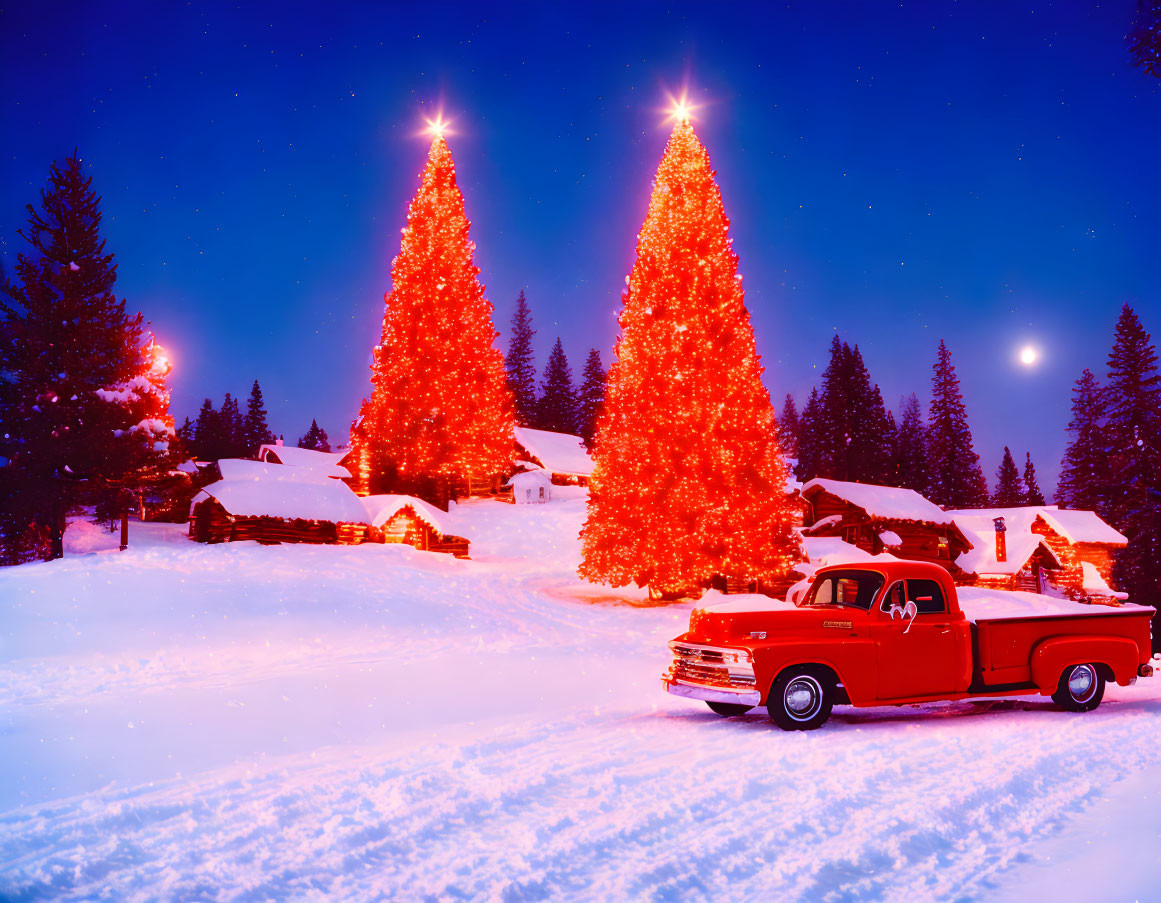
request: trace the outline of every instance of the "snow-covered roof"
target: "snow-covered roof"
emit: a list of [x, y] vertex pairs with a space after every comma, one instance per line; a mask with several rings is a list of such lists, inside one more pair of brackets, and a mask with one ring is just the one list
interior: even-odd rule
[[1070, 543], [1089, 543], [1123, 545], [1127, 543], [1127, 538], [1104, 521], [1093, 511], [1061, 509], [1056, 506], [1045, 505], [1010, 508], [952, 510], [947, 512], [959, 524], [961, 518], [985, 518], [990, 524], [995, 518], [1004, 517], [1009, 534], [1015, 529], [1030, 529], [1037, 516], [1041, 517], [1049, 527]]
[[536, 458], [547, 471], [585, 477], [591, 476], [594, 466], [580, 436], [521, 427], [515, 427], [515, 436], [517, 443], [529, 454]]
[[425, 501], [407, 495], [382, 494], [366, 496], [361, 499], [368, 522], [373, 526], [382, 527], [404, 509], [410, 509], [417, 518], [441, 536], [446, 533], [443, 520], [447, 515]]
[[809, 578], [820, 568], [832, 565], [880, 561], [897, 563], [899, 559], [887, 553], [872, 554], [837, 537], [824, 537], [802, 536], [801, 543], [807, 560], [794, 565], [793, 570]]
[[1129, 598], [1127, 593], [1114, 591], [1108, 584], [1096, 566], [1089, 561], [1081, 561], [1083, 588], [1087, 594], [1095, 596], [1106, 596], [1122, 600]]
[[275, 463], [314, 470], [321, 476], [346, 479], [352, 476], [348, 469], [340, 465], [340, 461], [346, 456], [346, 452], [328, 452], [283, 445], [265, 444], [260, 447], [258, 457], [263, 462], [270, 461], [270, 456], [275, 456]]
[[914, 490], [817, 478], [806, 483], [802, 491], [804, 496], [809, 496], [813, 490], [823, 491], [842, 499], [862, 509], [870, 516], [886, 520], [913, 521], [940, 524], [952, 524], [952, 519], [949, 514]]
[[367, 513], [356, 494], [342, 481], [312, 475], [309, 470], [238, 459], [224, 459], [218, 462], [223, 478], [205, 487], [191, 500], [194, 506], [208, 497], [216, 499], [233, 516], [262, 516], [346, 523], [368, 523]]
[[551, 484], [551, 476], [546, 470], [536, 469], [537, 470], [524, 471], [515, 473], [510, 479], [503, 484], [506, 486], [514, 486], [521, 482], [531, 482], [547, 484]]
[[998, 561], [996, 555], [996, 536], [993, 512], [969, 515], [954, 512], [954, 522], [974, 547], [956, 557], [955, 565], [970, 574], [1009, 576], [1021, 571], [1038, 548], [1044, 548], [1057, 567], [1063, 566], [1058, 557], [1041, 535], [1032, 532], [1031, 527], [1037, 516], [1036, 509], [1008, 509], [1009, 516], [997, 513], [995, 517], [1005, 517], [1005, 537], [1006, 561]]

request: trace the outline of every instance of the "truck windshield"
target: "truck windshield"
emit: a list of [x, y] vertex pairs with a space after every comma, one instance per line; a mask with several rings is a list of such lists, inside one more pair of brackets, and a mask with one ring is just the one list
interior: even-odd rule
[[884, 580], [882, 575], [872, 571], [851, 570], [830, 572], [815, 581], [805, 601], [805, 605], [838, 605], [868, 611]]

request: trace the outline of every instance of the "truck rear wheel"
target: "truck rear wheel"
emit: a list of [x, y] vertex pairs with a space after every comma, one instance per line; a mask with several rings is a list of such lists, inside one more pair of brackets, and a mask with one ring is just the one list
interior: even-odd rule
[[712, 702], [707, 702], [708, 707], [715, 713], [724, 717], [744, 715], [753, 707], [739, 704]]
[[821, 727], [828, 719], [833, 707], [834, 693], [832, 683], [820, 670], [806, 666], [796, 666], [783, 671], [774, 682], [767, 700], [767, 707], [770, 719], [784, 730], [812, 730]]
[[1080, 712], [1090, 711], [1096, 708], [1102, 700], [1105, 687], [1105, 679], [1098, 666], [1092, 663], [1073, 665], [1065, 668], [1060, 678], [1056, 692], [1052, 694], [1052, 699], [1062, 708], [1069, 711]]

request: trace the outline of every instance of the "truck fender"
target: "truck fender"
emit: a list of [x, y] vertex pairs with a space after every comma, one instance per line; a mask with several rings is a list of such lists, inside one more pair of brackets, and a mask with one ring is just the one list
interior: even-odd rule
[[1115, 680], [1118, 684], [1127, 685], [1132, 677], [1136, 676], [1139, 654], [1137, 644], [1129, 638], [1102, 636], [1069, 636], [1044, 639], [1033, 650], [1030, 663], [1032, 679], [1043, 694], [1051, 695], [1057, 688], [1060, 677], [1066, 667], [1085, 663], [1102, 664], [1107, 667], [1106, 678]]
[[[835, 675], [838, 684], [842, 684], [847, 696], [846, 703], [850, 698], [850, 687], [844, 676], [844, 668], [839, 665], [832, 656], [819, 649], [788, 650], [783, 648], [778, 651], [784, 654], [762, 656], [760, 663], [760, 692], [763, 705], [766, 704], [768, 695], [773, 683], [782, 672], [791, 667], [813, 665], [831, 672]], [[856, 690], [856, 696], [860, 701], [864, 696]]]

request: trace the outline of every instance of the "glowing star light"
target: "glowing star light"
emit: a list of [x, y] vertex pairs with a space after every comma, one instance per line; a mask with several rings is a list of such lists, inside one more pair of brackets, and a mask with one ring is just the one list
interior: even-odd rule
[[670, 97], [670, 102], [668, 120], [678, 123], [686, 123], [690, 122], [694, 111], [697, 107], [689, 102], [687, 95], [684, 91], [680, 97]]
[[1019, 354], [1019, 359], [1022, 364], [1029, 367], [1034, 365], [1038, 361], [1039, 355], [1035, 347], [1029, 345], [1022, 348]]
[[448, 132], [448, 123], [444, 121], [441, 113], [433, 120], [427, 120], [428, 126], [427, 133], [434, 138], [443, 138]]

